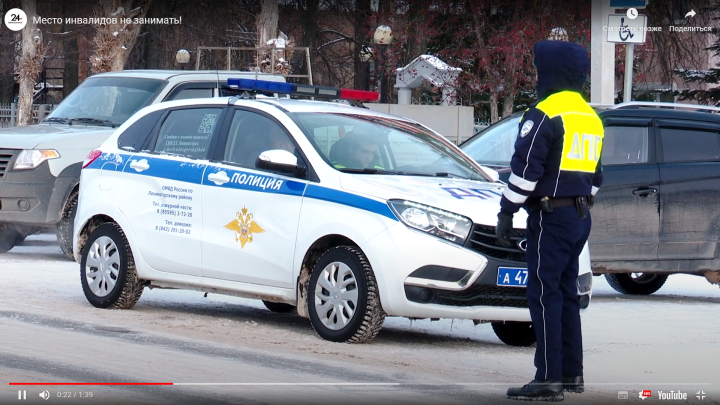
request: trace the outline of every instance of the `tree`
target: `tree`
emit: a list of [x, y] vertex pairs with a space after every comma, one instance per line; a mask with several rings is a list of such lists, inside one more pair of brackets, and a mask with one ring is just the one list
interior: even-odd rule
[[258, 46], [266, 46], [270, 40], [277, 38], [278, 34], [278, 29], [279, 9], [278, 0], [261, 0], [261, 10], [256, 20], [256, 26], [258, 34]]
[[95, 17], [115, 19], [116, 23], [103, 23], [94, 25], [96, 31], [93, 41], [96, 49], [90, 58], [91, 68], [94, 73], [113, 71], [122, 71], [139, 34], [141, 24], [127, 23], [127, 19], [144, 18], [152, 0], [100, 0], [100, 5], [96, 8]]
[[[720, 18], [720, 2], [707, 0], [694, 0], [686, 7], [698, 10], [690, 24], [678, 10], [676, 2], [649, 2], [648, 11], [663, 29], [659, 32], [652, 32], [647, 35], [653, 50], [643, 64], [647, 70], [669, 87], [657, 90], [661, 93], [672, 94], [683, 100], [695, 100], [704, 104], [720, 105], [720, 90], [716, 85], [720, 83], [720, 66], [707, 66], [708, 58], [708, 51], [720, 57], [720, 38], [716, 27], [712, 33], [684, 32], [671, 32], [667, 26], [689, 24], [698, 27], [712, 26]], [[678, 91], [673, 91], [672, 84], [677, 77], [688, 87]]]
[[41, 71], [45, 48], [42, 38], [42, 34], [32, 19], [36, 14], [36, 0], [22, 0], [22, 8], [28, 17], [28, 21], [22, 32], [22, 54], [19, 65], [19, 90], [18, 113], [17, 125], [20, 126], [28, 125], [32, 123], [34, 88], [38, 77]]

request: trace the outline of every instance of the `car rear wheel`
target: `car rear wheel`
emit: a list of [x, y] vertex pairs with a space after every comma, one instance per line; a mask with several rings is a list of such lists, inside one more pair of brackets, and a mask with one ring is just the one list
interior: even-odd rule
[[279, 313], [289, 313], [296, 309], [296, 306], [284, 303], [279, 303], [267, 301], [262, 301], [266, 308], [272, 312]]
[[492, 327], [498, 338], [505, 344], [513, 346], [530, 346], [536, 342], [536, 336], [535, 331], [531, 322], [493, 322]]
[[81, 259], [81, 282], [84, 293], [88, 301], [96, 308], [129, 309], [139, 300], [145, 286], [138, 277], [132, 253], [122, 229], [116, 223], [106, 223], [97, 227], [90, 235], [83, 249]]
[[0, 223], [0, 253], [4, 253], [10, 250], [14, 247], [24, 239], [23, 234], [13, 225]]
[[378, 288], [374, 273], [365, 255], [356, 247], [343, 246], [333, 248], [324, 253], [313, 268], [308, 289], [308, 311], [313, 328], [324, 339], [336, 342], [360, 343], [371, 340], [375, 337], [383, 325], [385, 314], [381, 306]]
[[640, 295], [649, 295], [659, 290], [664, 284], [668, 278], [668, 274], [634, 273], [607, 273], [605, 277], [609, 285], [618, 292], [625, 294]]

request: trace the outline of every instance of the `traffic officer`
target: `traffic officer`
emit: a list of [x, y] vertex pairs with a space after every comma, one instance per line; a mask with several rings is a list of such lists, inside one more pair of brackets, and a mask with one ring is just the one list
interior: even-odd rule
[[496, 232], [499, 244], [513, 246], [510, 236], [513, 225], [513, 214], [523, 207], [528, 211], [526, 260], [528, 267], [527, 297], [537, 344], [534, 362], [537, 370], [533, 381], [521, 388], [509, 388], [507, 396], [514, 399], [559, 401], [564, 398], [563, 391], [583, 392], [582, 338], [576, 281], [578, 276], [579, 256], [589, 236], [591, 225], [589, 206], [602, 181], [600, 158], [604, 133], [601, 120], [580, 94], [589, 68], [589, 55], [582, 46], [562, 41], [540, 41], [534, 46], [538, 102], [527, 110], [522, 117], [511, 163], [512, 174], [503, 194]]

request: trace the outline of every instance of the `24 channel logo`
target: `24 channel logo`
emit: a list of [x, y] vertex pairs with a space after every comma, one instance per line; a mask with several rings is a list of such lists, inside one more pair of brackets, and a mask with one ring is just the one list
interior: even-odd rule
[[14, 8], [9, 10], [5, 15], [4, 20], [5, 24], [10, 30], [15, 31], [20, 31], [26, 26], [27, 22], [27, 18], [26, 13], [22, 10], [18, 8]]

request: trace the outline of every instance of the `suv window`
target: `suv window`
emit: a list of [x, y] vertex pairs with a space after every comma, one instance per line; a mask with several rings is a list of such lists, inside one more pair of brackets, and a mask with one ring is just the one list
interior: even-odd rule
[[187, 88], [181, 90], [170, 97], [169, 100], [181, 100], [185, 99], [206, 98], [213, 98], [213, 88]]
[[121, 149], [133, 151], [139, 151], [150, 134], [150, 133], [162, 115], [164, 111], [160, 110], [148, 114], [139, 119], [120, 135], [118, 139], [118, 147]]
[[676, 129], [672, 128], [661, 128], [660, 131], [661, 136], [664, 162], [703, 161], [710, 161], [720, 159], [720, 136], [718, 132], [701, 130]]
[[197, 159], [206, 159], [214, 130], [222, 109], [218, 108], [196, 108], [190, 109], [172, 110], [160, 128], [154, 152], [174, 154]]
[[114, 77], [90, 77], [78, 87], [45, 119], [68, 119], [87, 118], [109, 122], [116, 126], [120, 125], [140, 109], [152, 103], [158, 93], [162, 90], [167, 82], [159, 80], [142, 78]]
[[275, 149], [283, 149], [295, 154], [295, 146], [288, 134], [274, 121], [264, 115], [244, 110], [236, 110], [228, 134], [223, 161], [249, 168], [255, 168], [257, 159], [262, 152]]
[[603, 165], [639, 164], [648, 162], [648, 127], [632, 126], [607, 126], [604, 130], [603, 148], [601, 157]]

